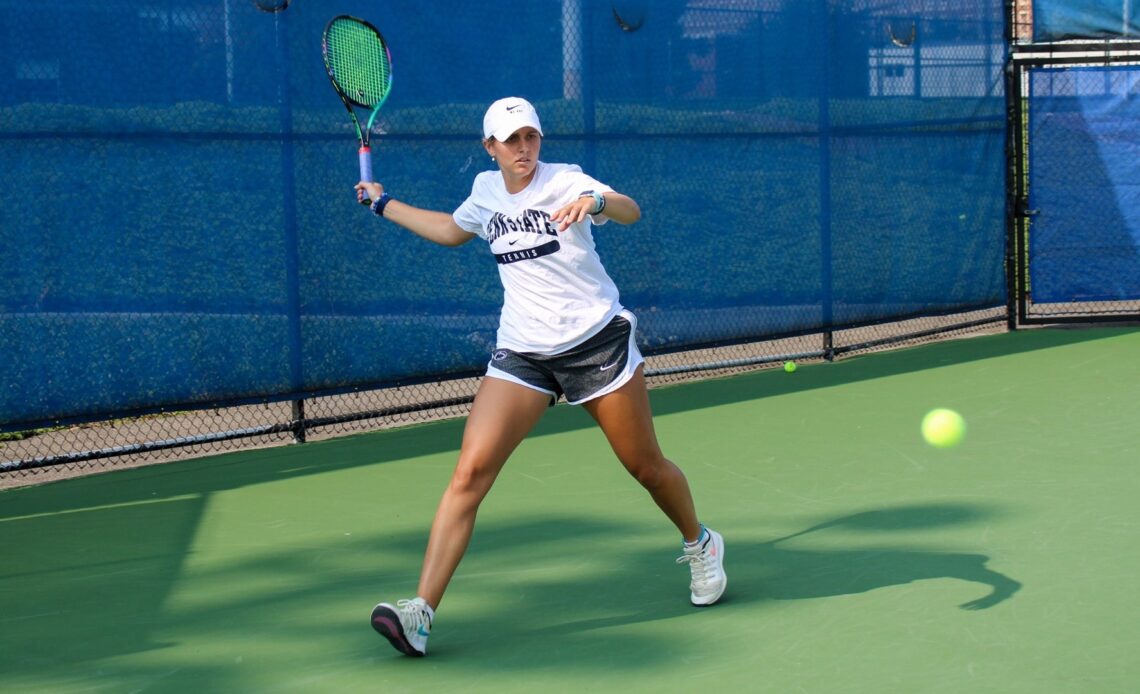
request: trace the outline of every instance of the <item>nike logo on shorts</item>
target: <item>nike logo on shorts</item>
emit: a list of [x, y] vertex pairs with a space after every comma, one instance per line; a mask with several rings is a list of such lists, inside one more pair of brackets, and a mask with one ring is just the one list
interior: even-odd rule
[[601, 371], [605, 371], [610, 369], [617, 365], [620, 361], [615, 361], [615, 362], [605, 365], [601, 366], [599, 370]]

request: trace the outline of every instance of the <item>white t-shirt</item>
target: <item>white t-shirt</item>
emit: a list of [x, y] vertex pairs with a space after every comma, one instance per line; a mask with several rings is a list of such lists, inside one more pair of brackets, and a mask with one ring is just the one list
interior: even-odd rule
[[[556, 224], [550, 223], [550, 214], [589, 191], [604, 192], [613, 190], [582, 172], [578, 165], [538, 163], [534, 176], [527, 188], [516, 194], [509, 194], [500, 171], [487, 171], [476, 175], [470, 196], [452, 213], [457, 226], [486, 240], [499, 265], [499, 274], [505, 292], [496, 346], [517, 351], [549, 355], [561, 353], [598, 333], [621, 309], [618, 289], [601, 264], [593, 242], [591, 216], [559, 233]], [[598, 224], [608, 221], [600, 216]]]

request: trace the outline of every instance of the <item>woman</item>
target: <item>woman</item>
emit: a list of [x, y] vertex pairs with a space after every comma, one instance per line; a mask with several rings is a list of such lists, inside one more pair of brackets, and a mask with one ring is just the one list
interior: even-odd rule
[[710, 606], [724, 593], [723, 537], [699, 523], [687, 482], [679, 468], [663, 456], [654, 432], [641, 355], [634, 341], [636, 318], [621, 306], [617, 288], [604, 270], [594, 248], [591, 225], [613, 221], [628, 225], [641, 218], [637, 202], [584, 174], [577, 165], [541, 163], [542, 127], [533, 105], [519, 97], [497, 100], [485, 113], [483, 146], [499, 169], [478, 174], [469, 197], [451, 214], [420, 209], [391, 198], [378, 183], [357, 183], [358, 200], [370, 199], [372, 212], [442, 246], [458, 246], [478, 236], [488, 242], [498, 264], [505, 295], [496, 344], [466, 424], [457, 466], [440, 502], [431, 529], [416, 598], [375, 606], [371, 625], [406, 655], [423, 656], [436, 608], [470, 541], [478, 508], [511, 453], [561, 394], [572, 404], [580, 404], [597, 421], [622, 464], [646, 490], [683, 536], [683, 554], [677, 561], [691, 566], [691, 603]]

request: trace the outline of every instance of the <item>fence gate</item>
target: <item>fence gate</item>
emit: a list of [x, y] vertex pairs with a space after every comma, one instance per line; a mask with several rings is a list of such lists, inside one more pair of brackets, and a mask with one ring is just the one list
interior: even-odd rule
[[1012, 195], [1010, 228], [1010, 301], [1020, 323], [1140, 321], [1140, 41], [1117, 40], [1014, 44], [1009, 79]]

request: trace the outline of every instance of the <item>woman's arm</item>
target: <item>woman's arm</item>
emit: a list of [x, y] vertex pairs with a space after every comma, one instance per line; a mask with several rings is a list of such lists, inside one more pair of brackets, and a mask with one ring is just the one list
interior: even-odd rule
[[[383, 217], [425, 239], [444, 246], [457, 246], [471, 240], [475, 235], [464, 230], [457, 225], [451, 215], [447, 213], [422, 209], [390, 198], [383, 210]], [[383, 194], [383, 186], [377, 183], [362, 181], [356, 185], [358, 200], [363, 200], [366, 193], [370, 200], [379, 200]]]
[[[630, 197], [615, 191], [610, 191], [603, 194], [604, 204], [600, 214], [622, 224], [632, 224], [640, 219], [641, 213], [639, 205]], [[572, 224], [582, 221], [589, 215], [594, 214], [598, 203], [593, 195], [586, 195], [566, 205], [554, 212], [550, 217], [553, 222], [560, 223], [559, 230], [564, 230]]]
[[605, 205], [602, 214], [616, 222], [623, 224], [631, 224], [639, 220], [641, 216], [640, 206], [631, 197], [614, 191], [604, 193]]

